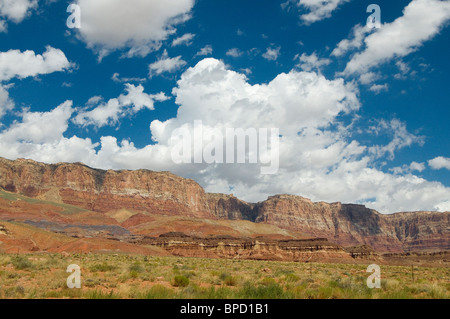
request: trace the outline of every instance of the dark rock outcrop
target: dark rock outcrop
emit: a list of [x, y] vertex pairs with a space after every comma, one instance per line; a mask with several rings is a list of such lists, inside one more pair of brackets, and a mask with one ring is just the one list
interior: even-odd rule
[[219, 236], [208, 238], [191, 237], [181, 233], [170, 233], [166, 234], [162, 234], [158, 237], [146, 237], [142, 239], [141, 244], [159, 247], [164, 249], [172, 255], [188, 257], [218, 258], [237, 259], [273, 260], [282, 261], [336, 261], [343, 262], [352, 260], [352, 256], [340, 246], [330, 242], [324, 238], [317, 238], [297, 240], [272, 240], [263, 238], [251, 239], [226, 237], [224, 238]]
[[221, 194], [215, 193], [206, 193], [207, 200], [209, 207], [211, 213], [217, 217], [222, 219], [239, 220], [245, 219], [243, 220], [255, 221], [258, 212], [254, 209], [256, 204], [247, 203], [237, 198], [232, 195]]

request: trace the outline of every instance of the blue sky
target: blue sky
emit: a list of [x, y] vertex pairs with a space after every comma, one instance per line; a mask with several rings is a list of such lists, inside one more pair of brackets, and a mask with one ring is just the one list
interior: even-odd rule
[[[194, 0], [156, 0], [110, 1], [107, 7], [99, 1], [25, 0], [0, 0], [0, 156], [12, 159], [22, 157], [47, 162], [82, 162], [99, 168], [168, 170], [185, 177], [193, 178], [209, 191], [230, 193], [250, 201], [264, 200], [268, 195], [280, 193], [296, 194], [316, 200], [352, 202], [361, 203], [385, 213], [407, 210], [450, 210], [450, 160], [449, 91], [450, 1], [428, 0], [367, 1], [345, 0], [314, 1]], [[260, 176], [255, 165], [178, 165], [169, 159], [170, 135], [176, 127], [193, 125], [193, 120], [201, 120], [210, 127], [278, 127], [282, 135], [279, 173], [274, 176]], [[367, 5], [377, 3], [381, 10], [381, 28], [373, 30], [366, 28]], [[81, 29], [71, 29], [66, 26], [70, 13], [65, 11], [70, 3], [81, 5]], [[308, 92], [318, 92], [312, 98]]]

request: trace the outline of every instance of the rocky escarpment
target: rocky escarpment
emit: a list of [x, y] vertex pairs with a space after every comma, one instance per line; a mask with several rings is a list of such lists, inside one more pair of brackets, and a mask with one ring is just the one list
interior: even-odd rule
[[406, 251], [438, 251], [445, 250], [450, 251], [450, 213], [416, 212], [409, 212], [405, 213], [397, 213], [383, 216], [394, 229], [395, 235], [402, 243]]
[[277, 225], [283, 225], [288, 228], [297, 230], [312, 236], [321, 236], [345, 246], [353, 246], [365, 244], [373, 247], [377, 250], [398, 251], [402, 251], [402, 244], [396, 236], [394, 229], [391, 225], [387, 224], [382, 214], [361, 205], [344, 205], [340, 203], [327, 204], [323, 202], [315, 203], [310, 200], [298, 196], [286, 195], [270, 196], [267, 200], [258, 204], [258, 213], [257, 222], [264, 222]]
[[147, 170], [122, 170], [118, 171], [93, 169], [82, 164], [69, 164], [65, 163], [48, 165], [28, 160], [20, 159], [13, 161], [0, 158], [0, 187], [8, 191], [42, 199], [62, 202], [94, 211], [105, 212], [119, 208], [124, 208], [161, 214], [177, 214], [198, 217], [216, 218], [210, 212], [205, 193], [202, 187], [192, 180], [182, 178], [168, 172], [155, 172]]
[[389, 215], [384, 215], [362, 205], [334, 203], [330, 204], [322, 202], [316, 203], [302, 197], [289, 195], [270, 196], [266, 201], [257, 204], [258, 213], [257, 222], [264, 222], [299, 231], [312, 236], [321, 236], [345, 246], [368, 245], [378, 251], [389, 252], [395, 252], [419, 250], [432, 250], [437, 251], [450, 249], [450, 232], [449, 223], [450, 213], [424, 212], [400, 213]]
[[[298, 232], [310, 237], [324, 237], [343, 246], [369, 245], [379, 252], [430, 251], [450, 250], [449, 212], [444, 213], [428, 212], [401, 213], [390, 215], [384, 215], [361, 205], [317, 202], [298, 196], [288, 195], [271, 196], [267, 200], [255, 204], [245, 202], [231, 195], [217, 194], [207, 194], [195, 181], [182, 178], [167, 172], [155, 172], [147, 170], [122, 170], [118, 171], [93, 169], [82, 164], [69, 164], [65, 163], [49, 165], [22, 159], [14, 161], [0, 158], [0, 188], [31, 197], [73, 205], [94, 211], [104, 213], [124, 208], [137, 212], [144, 212], [155, 214], [186, 216], [213, 219], [247, 220], [259, 223], [266, 223]], [[134, 224], [140, 221], [135, 217]]]
[[345, 251], [346, 251], [353, 257], [351, 258], [360, 259], [366, 259], [375, 260], [381, 257], [374, 251], [372, 247], [365, 245], [358, 245], [360, 246], [346, 247], [345, 246]]
[[253, 208], [255, 208], [255, 204], [245, 202], [237, 198], [232, 195], [228, 195], [215, 193], [206, 193], [207, 200], [210, 212], [219, 218], [225, 219], [236, 220], [242, 220], [256, 221], [258, 211]]
[[141, 244], [159, 247], [164, 249], [172, 255], [188, 257], [218, 258], [237, 259], [273, 260], [284, 261], [313, 261], [318, 260], [325, 261], [337, 261], [342, 262], [352, 260], [352, 256], [340, 246], [330, 242], [323, 238], [319, 238], [296, 240], [271, 240], [263, 238], [251, 239], [234, 238], [230, 236], [217, 236], [209, 238], [201, 238], [188, 236], [182, 233], [168, 233], [155, 237], [146, 237], [142, 240]]

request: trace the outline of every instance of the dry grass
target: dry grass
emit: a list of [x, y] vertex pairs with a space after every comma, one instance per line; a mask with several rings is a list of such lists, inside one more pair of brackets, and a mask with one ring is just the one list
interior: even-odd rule
[[[366, 265], [279, 262], [171, 257], [151, 257], [139, 255], [113, 254], [74, 254], [67, 256], [59, 254], [46, 254], [14, 255], [0, 254], [0, 298], [194, 298], [377, 298], [431, 298], [450, 299], [450, 268], [414, 267], [414, 281], [412, 281], [411, 267], [381, 265], [382, 288], [378, 289], [367, 289], [366, 280], [370, 274], [366, 272]], [[77, 264], [81, 267], [82, 289], [68, 289], [65, 281], [69, 275], [65, 270], [69, 264]]]

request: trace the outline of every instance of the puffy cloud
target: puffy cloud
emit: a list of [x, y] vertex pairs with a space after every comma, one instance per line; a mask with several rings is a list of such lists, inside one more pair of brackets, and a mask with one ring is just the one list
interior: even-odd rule
[[425, 165], [424, 163], [420, 163], [414, 161], [409, 165], [409, 169], [410, 171], [414, 171], [423, 172], [421, 171], [425, 170]]
[[247, 75], [248, 75], [252, 74], [252, 70], [249, 68], [241, 68], [240, 71], [246, 74]]
[[446, 169], [450, 170], [450, 158], [447, 158], [440, 156], [428, 161], [428, 164], [431, 168], [436, 170], [445, 168]]
[[236, 57], [234, 58], [239, 57], [243, 55], [243, 52], [241, 51], [237, 48], [233, 48], [229, 49], [226, 53], [227, 56]]
[[[440, 183], [436, 182], [430, 182], [422, 178], [409, 174], [399, 176], [386, 173], [372, 167], [347, 168], [349, 163], [342, 163], [347, 171], [342, 171], [340, 167], [331, 173], [330, 176], [320, 176], [318, 181], [311, 183], [315, 190], [314, 192], [320, 194], [325, 197], [325, 192], [328, 190], [340, 197], [342, 202], [354, 202], [357, 197], [357, 201], [368, 206], [376, 209], [383, 213], [405, 211], [430, 210], [448, 211], [450, 208], [448, 200], [450, 193], [450, 188], [446, 187]], [[325, 185], [324, 189], [317, 189], [321, 184]]]
[[63, 71], [71, 68], [71, 64], [67, 59], [65, 55], [61, 50], [48, 46], [47, 46], [46, 51], [41, 55], [29, 50], [22, 52], [18, 50], [10, 50], [6, 52], [0, 52], [0, 81], [7, 81], [13, 78], [23, 78], [36, 76], [42, 74], [47, 74], [60, 71]]
[[331, 55], [339, 57], [354, 49], [360, 49], [362, 46], [366, 35], [372, 31], [372, 29], [370, 29], [365, 26], [359, 24], [352, 28], [352, 39], [344, 39], [338, 43], [337, 47], [332, 51]]
[[29, 50], [22, 52], [18, 50], [10, 50], [6, 52], [0, 52], [0, 118], [8, 111], [14, 108], [14, 102], [10, 99], [8, 91], [11, 85], [2, 84], [2, 82], [6, 82], [14, 78], [22, 79], [28, 77], [33, 77], [39, 75], [62, 71], [70, 69], [72, 65], [67, 59], [64, 53], [60, 50], [48, 46], [45, 52], [41, 55]]
[[[179, 174], [193, 178], [201, 183], [208, 191], [227, 192], [232, 188], [234, 194], [251, 201], [257, 201], [275, 193], [295, 193], [317, 200], [356, 202], [366, 204], [383, 212], [389, 212], [420, 209], [445, 210], [448, 206], [447, 199], [450, 194], [450, 189], [439, 183], [430, 182], [410, 174], [404, 175], [386, 173], [376, 168], [375, 160], [384, 153], [392, 157], [394, 152], [413, 143], [420, 143], [420, 138], [408, 133], [404, 124], [396, 120], [381, 122], [373, 128], [374, 134], [393, 133], [392, 141], [385, 146], [367, 147], [349, 138], [349, 128], [339, 125], [338, 114], [358, 111], [359, 105], [356, 89], [340, 79], [331, 81], [314, 72], [292, 72], [279, 75], [268, 84], [249, 85], [244, 75], [226, 69], [222, 63], [214, 59], [205, 59], [184, 73], [173, 92], [180, 107], [177, 117], [166, 122], [154, 121], [151, 125], [152, 135], [158, 146], [139, 151], [141, 157], [146, 152], [153, 157], [156, 151], [162, 151], [172, 147], [170, 138], [173, 131], [179, 127], [192, 132], [192, 122], [201, 118], [205, 129], [233, 127], [279, 127], [282, 137], [280, 141], [280, 169], [277, 175], [263, 176], [259, 174], [258, 165], [220, 164], [212, 165], [198, 164], [173, 166], [169, 164], [167, 168]], [[421, 164], [411, 164], [410, 168], [419, 171]], [[333, 129], [330, 124], [338, 125], [338, 130]]]
[[10, 99], [9, 94], [7, 90], [7, 86], [6, 89], [4, 86], [0, 85], [0, 120], [4, 114], [8, 111], [14, 108], [14, 102]]
[[394, 76], [398, 79], [404, 78], [410, 71], [411, 69], [408, 64], [404, 63], [404, 62], [399, 60], [399, 61], [396, 62], [396, 66], [397, 66], [400, 72], [401, 73], [396, 74], [396, 76]]
[[130, 0], [126, 1], [118, 0], [99, 1], [85, 0], [78, 0], [77, 2], [81, 9], [82, 23], [79, 33], [80, 38], [87, 43], [88, 47], [92, 48], [99, 53], [101, 57], [112, 51], [120, 49], [128, 49], [127, 56], [145, 56], [150, 52], [160, 48], [162, 41], [166, 40], [168, 36], [176, 32], [175, 26], [190, 18], [190, 12], [194, 4], [194, 0]]
[[0, 140], [3, 143], [11, 143], [15, 141], [18, 141], [38, 143], [53, 142], [58, 140], [68, 128], [68, 120], [71, 116], [73, 112], [71, 100], [65, 102], [50, 112], [24, 112], [22, 115], [22, 122], [15, 122], [5, 131], [1, 133]]
[[155, 75], [159, 75], [166, 72], [172, 73], [179, 70], [187, 64], [186, 61], [182, 60], [180, 55], [176, 57], [172, 58], [169, 58], [168, 55], [167, 50], [164, 50], [164, 52], [160, 59], [159, 59], [155, 62], [150, 64], [149, 67], [149, 77], [153, 77]]
[[[359, 108], [359, 103], [356, 89], [350, 85], [346, 85], [342, 78], [330, 81], [324, 77], [315, 73], [293, 71], [279, 75], [267, 85], [250, 85], [246, 80], [246, 76], [226, 68], [222, 62], [212, 58], [208, 58], [201, 61], [193, 68], [189, 68], [182, 76], [173, 92], [177, 96], [176, 101], [180, 106], [176, 122], [171, 120], [172, 125], [180, 126], [184, 122], [190, 123], [197, 119], [202, 119], [204, 123], [212, 126], [234, 124], [230, 127], [282, 127], [282, 135], [288, 131], [295, 135], [304, 127], [312, 127], [316, 128], [329, 125], [339, 113], [348, 113]], [[213, 114], [207, 114], [211, 118], [205, 119], [205, 109], [213, 111]], [[243, 117], [241, 112], [245, 112], [248, 116]]]
[[366, 72], [368, 73], [361, 74], [359, 78], [359, 81], [361, 84], [368, 85], [381, 78], [381, 76], [379, 73], [371, 72]]
[[[100, 127], [108, 125], [113, 125], [118, 123], [119, 119], [127, 115], [134, 114], [145, 108], [152, 110], [154, 110], [154, 101], [164, 101], [168, 99], [163, 92], [155, 95], [151, 95], [144, 93], [144, 89], [142, 85], [135, 86], [131, 84], [126, 84], [125, 89], [127, 94], [122, 94], [117, 98], [110, 99], [107, 103], [102, 103], [90, 111], [84, 110], [79, 112], [73, 120], [74, 123], [82, 126], [93, 125]], [[90, 99], [87, 103], [88, 107], [96, 104], [100, 102], [101, 98], [97, 96]]]
[[200, 49], [199, 52], [197, 52], [195, 56], [204, 56], [211, 55], [213, 51], [213, 49], [211, 45], [206, 45], [206, 46]]
[[[403, 15], [391, 23], [385, 23], [375, 32], [369, 35], [364, 39], [365, 49], [361, 52], [355, 54], [347, 64], [344, 73], [346, 74], [363, 73], [376, 66], [389, 61], [394, 58], [402, 57], [407, 55], [416, 50], [425, 42], [433, 38], [450, 19], [450, 2], [437, 0], [412, 0], [403, 11]], [[350, 47], [357, 48], [360, 46], [362, 34], [362, 26], [355, 29], [355, 43], [352, 42], [346, 43], [341, 42], [333, 52], [338, 55]]]
[[370, 86], [369, 90], [378, 94], [383, 91], [388, 91], [389, 87], [388, 84], [382, 84], [384, 85], [378, 84], [374, 84]]
[[410, 146], [413, 144], [417, 144], [421, 145], [425, 142], [422, 136], [416, 136], [408, 132], [405, 124], [395, 118], [389, 122], [382, 120], [378, 121], [377, 125], [369, 128], [369, 130], [377, 135], [386, 134], [393, 135], [392, 140], [386, 145], [382, 146], [378, 145], [372, 146], [369, 148], [369, 152], [377, 158], [381, 158], [387, 154], [390, 159], [394, 159], [395, 155], [395, 152], [405, 147]]
[[330, 64], [332, 60], [328, 59], [322, 59], [317, 56], [315, 52], [314, 52], [310, 55], [303, 53], [301, 56], [297, 55], [294, 58], [294, 60], [299, 60], [299, 62], [296, 66], [300, 68], [305, 71], [319, 70], [323, 67]]
[[0, 150], [1, 156], [15, 159], [20, 157], [29, 158], [45, 162], [52, 163], [63, 161], [73, 162], [80, 161], [87, 163], [91, 163], [95, 155], [95, 148], [98, 144], [93, 144], [90, 139], [81, 139], [75, 136], [67, 138], [62, 135], [68, 129], [68, 122], [73, 112], [72, 101], [67, 101], [48, 112], [23, 112], [21, 122], [16, 121], [8, 128], [0, 133]]
[[401, 174], [410, 173], [416, 171], [421, 172], [425, 170], [425, 165], [424, 163], [420, 163], [413, 161], [411, 164], [407, 165], [406, 164], [400, 167], [394, 167], [389, 170], [396, 174]]
[[147, 79], [146, 78], [132, 77], [120, 77], [120, 74], [116, 72], [116, 73], [113, 74], [111, 78], [114, 82], [120, 83], [131, 82], [139, 82], [141, 83], [147, 81]]
[[[37, 0], [0, 0], [0, 17], [2, 17], [12, 21], [15, 23], [20, 23], [29, 13], [33, 9], [37, 8], [38, 2]], [[0, 19], [0, 32], [6, 31], [7, 27], [6, 22]]]
[[187, 33], [182, 36], [177, 38], [172, 41], [172, 46], [186, 45], [188, 46], [192, 44], [192, 40], [195, 36], [196, 35], [191, 33]]
[[325, 0], [321, 1], [315, 0], [289, 0], [281, 6], [283, 7], [288, 7], [292, 3], [296, 3], [296, 6], [301, 10], [305, 10], [309, 13], [302, 14], [300, 17], [306, 25], [331, 17], [331, 13], [343, 4], [351, 0]]
[[266, 51], [262, 56], [266, 59], [270, 61], [274, 61], [277, 60], [280, 54], [280, 47], [268, 47]]
[[[280, 74], [271, 81], [263, 84], [249, 84], [245, 75], [226, 68], [223, 62], [208, 57], [185, 71], [173, 91], [179, 108], [176, 117], [163, 122], [155, 119], [150, 125], [153, 143], [139, 149], [130, 141], [119, 141], [113, 136], [102, 136], [99, 145], [75, 136], [68, 139], [61, 134], [66, 128], [72, 110], [69, 105], [61, 106], [50, 112], [24, 116], [22, 123], [16, 123], [0, 134], [0, 155], [12, 158], [27, 157], [50, 162], [65, 160], [82, 161], [91, 166], [105, 168], [147, 168], [155, 170], [169, 170], [177, 174], [195, 179], [209, 191], [227, 193], [232, 189], [234, 194], [246, 200], [255, 201], [263, 200], [266, 196], [281, 193], [293, 193], [317, 200], [351, 202], [365, 204], [384, 213], [411, 210], [449, 210], [450, 189], [437, 182], [431, 182], [413, 175], [411, 171], [421, 171], [423, 163], [411, 163], [405, 172], [386, 173], [377, 168], [380, 156], [384, 161], [399, 149], [418, 142], [418, 138], [406, 131], [406, 127], [399, 121], [381, 121], [369, 129], [370, 134], [392, 134], [392, 141], [385, 146], [370, 147], [352, 139], [353, 127], [344, 125], [340, 120], [342, 115], [356, 116], [360, 106], [357, 88], [341, 79], [330, 80], [315, 72], [300, 72], [295, 70]], [[279, 167], [278, 174], [260, 175], [260, 167], [264, 164], [175, 164], [171, 156], [173, 148], [179, 146], [180, 141], [172, 137], [176, 129], [192, 133], [195, 120], [202, 120], [204, 130], [211, 132], [228, 128], [280, 128]], [[25, 132], [29, 124], [36, 125], [37, 134]], [[208, 137], [199, 137], [204, 142], [209, 142]], [[98, 97], [90, 102], [98, 103]]]

